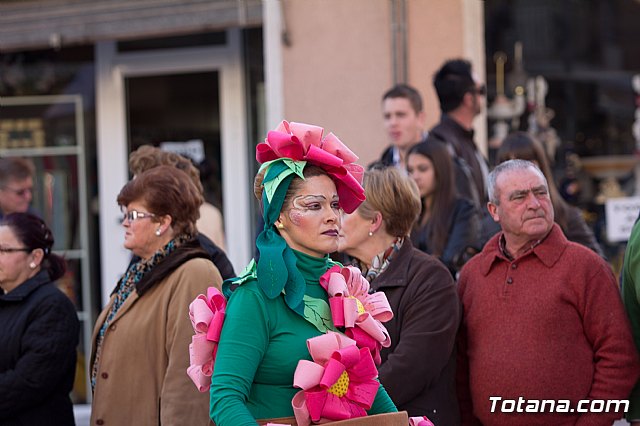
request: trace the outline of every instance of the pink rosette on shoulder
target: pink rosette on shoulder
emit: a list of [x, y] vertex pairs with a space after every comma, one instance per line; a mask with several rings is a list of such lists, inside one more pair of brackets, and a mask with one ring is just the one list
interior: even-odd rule
[[330, 332], [307, 340], [307, 345], [313, 361], [300, 360], [294, 374], [294, 387], [302, 389], [291, 401], [298, 426], [307, 426], [312, 423], [343, 420], [366, 416], [366, 410], [370, 409], [380, 385], [376, 379], [378, 373], [370, 353], [367, 349], [359, 349], [353, 340], [339, 333]]
[[192, 338], [192, 342], [189, 346], [190, 365], [187, 369], [187, 373], [201, 393], [210, 389], [211, 378], [221, 331], [225, 316], [226, 300], [219, 290], [214, 287], [208, 287], [206, 296], [202, 294], [198, 295], [189, 306], [189, 316], [196, 334]]
[[416, 417], [410, 417], [409, 420], [409, 425], [412, 426], [434, 426], [434, 424], [425, 416], [420, 416]]
[[393, 318], [393, 313], [386, 296], [383, 292], [370, 293], [370, 284], [362, 275], [359, 269], [351, 266], [342, 268], [335, 266], [325, 272], [320, 279], [320, 283], [329, 295], [329, 301], [333, 322], [336, 327], [346, 327], [345, 334], [356, 341], [358, 347], [369, 349], [376, 364], [380, 364], [380, 347], [389, 347], [391, 343], [390, 335], [382, 322], [386, 322]]
[[308, 124], [282, 121], [276, 129], [269, 132], [265, 141], [256, 146], [256, 159], [259, 163], [263, 163], [282, 158], [288, 158], [298, 161], [305, 161], [318, 166], [325, 170], [336, 184], [341, 207], [348, 213], [352, 213], [365, 198], [365, 192], [361, 185], [364, 169], [359, 165], [355, 163], [359, 158], [337, 138], [332, 132], [323, 137], [323, 128]]

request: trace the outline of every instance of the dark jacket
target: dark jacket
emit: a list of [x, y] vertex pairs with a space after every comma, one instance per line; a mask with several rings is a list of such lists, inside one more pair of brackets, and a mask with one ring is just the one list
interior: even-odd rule
[[[478, 150], [473, 139], [474, 132], [465, 129], [454, 120], [447, 115], [443, 113], [440, 123], [430, 130], [429, 134], [429, 138], [438, 140], [447, 144], [453, 149], [454, 157], [464, 160], [461, 164], [467, 164], [475, 187], [473, 192], [477, 194], [479, 202], [475, 204], [479, 207], [483, 206], [486, 201], [487, 197], [485, 185], [486, 174], [488, 174], [488, 166], [486, 161], [482, 155]], [[465, 192], [460, 192], [460, 195], [466, 196]], [[460, 159], [456, 161], [460, 164]]]
[[393, 151], [394, 147], [395, 146], [391, 145], [390, 146], [386, 148], [384, 152], [382, 154], [380, 160], [376, 163], [379, 163], [385, 166], [393, 166], [394, 164], [393, 157]]
[[426, 415], [435, 425], [459, 425], [459, 414], [455, 388], [455, 358], [454, 345], [461, 316], [461, 310], [454, 282], [448, 271], [437, 259], [414, 248], [406, 238], [403, 245], [386, 270], [373, 280], [372, 288], [385, 292], [395, 317], [385, 324], [391, 336], [391, 346], [382, 350], [382, 363], [379, 369], [379, 378], [399, 410], [407, 410], [410, 416]]
[[42, 271], [7, 294], [0, 295], [0, 426], [18, 425], [37, 426], [43, 425], [60, 426], [75, 425], [72, 406], [69, 396], [74, 382], [77, 355], [76, 350], [79, 339], [79, 323], [75, 308], [67, 296], [57, 289], [46, 271]]
[[563, 231], [568, 240], [584, 245], [592, 250], [605, 259], [605, 256], [600, 245], [596, 239], [592, 229], [586, 223], [580, 209], [574, 206], [570, 206], [567, 217], [567, 224], [566, 228], [562, 228]]
[[[454, 277], [464, 263], [466, 249], [470, 247], [474, 249], [474, 254], [480, 251], [482, 247], [481, 243], [478, 239], [478, 234], [480, 227], [480, 215], [472, 202], [465, 198], [456, 198], [453, 210], [451, 213], [451, 220], [447, 239], [443, 253], [439, 258], [451, 272]], [[433, 246], [428, 234], [428, 226], [416, 227], [411, 234], [411, 240], [415, 247], [429, 254], [433, 254]]]
[[225, 252], [206, 236], [202, 233], [198, 233], [197, 237], [203, 249], [208, 253], [211, 260], [219, 271], [223, 279], [224, 280], [230, 278], [236, 277], [234, 269]]

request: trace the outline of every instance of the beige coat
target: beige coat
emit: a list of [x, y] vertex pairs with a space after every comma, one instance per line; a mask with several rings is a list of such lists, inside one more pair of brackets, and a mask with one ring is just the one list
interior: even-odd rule
[[[134, 290], [120, 309], [105, 333], [93, 399], [91, 419], [91, 425], [121, 426], [126, 425], [209, 425], [209, 392], [199, 393], [186, 372], [189, 362], [188, 346], [194, 333], [188, 314], [188, 307], [191, 301], [210, 286], [220, 288], [222, 280], [218, 271], [210, 261], [202, 258], [195, 258], [184, 263], [140, 298]], [[91, 366], [95, 357], [95, 346], [97, 334], [104, 321], [113, 301], [113, 297], [99, 316], [93, 333]]]

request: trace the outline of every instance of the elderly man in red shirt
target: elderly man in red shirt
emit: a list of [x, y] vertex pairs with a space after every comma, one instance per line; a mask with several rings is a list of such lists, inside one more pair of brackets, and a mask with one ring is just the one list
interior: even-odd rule
[[554, 221], [554, 214], [545, 177], [533, 163], [521, 160], [511, 160], [497, 166], [489, 177], [489, 212], [503, 230], [487, 243], [482, 252], [470, 260], [460, 273], [459, 293], [464, 309], [463, 325], [459, 338], [458, 388], [463, 424], [506, 425], [611, 425], [628, 407], [626, 399], [640, 372], [640, 366], [616, 281], [609, 266], [596, 254], [582, 246], [568, 241]]

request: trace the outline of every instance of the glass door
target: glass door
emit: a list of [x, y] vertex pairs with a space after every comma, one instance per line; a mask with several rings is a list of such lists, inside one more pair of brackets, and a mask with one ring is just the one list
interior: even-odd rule
[[85, 144], [82, 95], [46, 96], [0, 97], [0, 155], [28, 158], [34, 163], [36, 172], [32, 208], [51, 228], [55, 241], [53, 248], [54, 252], [64, 257], [67, 263], [67, 273], [57, 281], [58, 288], [69, 297], [76, 307], [81, 325], [80, 344], [78, 350], [78, 367], [72, 397], [77, 404], [88, 401], [86, 367], [94, 318], [93, 291], [90, 280], [90, 254], [88, 221], [87, 184], [85, 160]]
[[221, 169], [220, 165], [221, 145], [219, 91], [219, 73], [215, 71], [151, 76], [125, 77], [128, 147], [128, 153], [134, 151], [142, 145], [151, 145], [189, 157], [200, 171], [206, 201], [222, 210]]
[[102, 283], [102, 304], [107, 303], [110, 292], [129, 262], [130, 253], [122, 247], [123, 235], [119, 219], [120, 212], [115, 201], [120, 190], [129, 178], [128, 167], [128, 154], [142, 144], [150, 144], [192, 155], [212, 169], [204, 183], [207, 199], [222, 210], [227, 243], [226, 252], [236, 270], [242, 270], [252, 255], [251, 212], [249, 203], [251, 188], [249, 166], [253, 160], [248, 148], [245, 88], [241, 35], [239, 29], [228, 29], [223, 44], [177, 48], [164, 48], [149, 50], [122, 50], [114, 40], [96, 43], [97, 154], [99, 175], [101, 267]]

